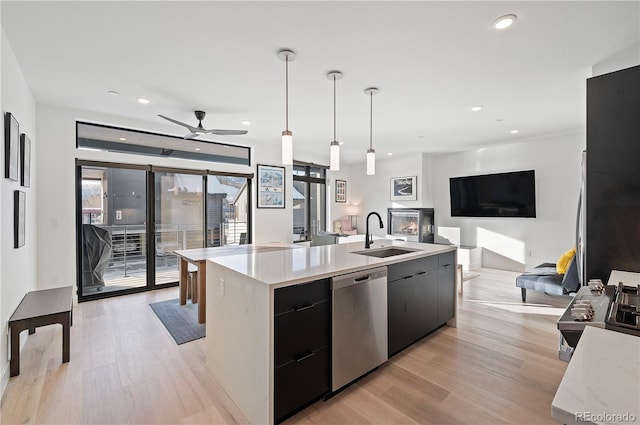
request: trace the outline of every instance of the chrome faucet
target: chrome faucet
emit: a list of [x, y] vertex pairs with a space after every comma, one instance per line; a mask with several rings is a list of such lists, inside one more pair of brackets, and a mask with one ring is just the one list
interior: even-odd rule
[[383, 222], [381, 216], [376, 212], [371, 212], [367, 215], [366, 219], [366, 223], [365, 244], [365, 249], [369, 249], [371, 244], [373, 243], [372, 236], [371, 234], [371, 239], [370, 241], [369, 226], [369, 218], [372, 214], [373, 215], [377, 216], [379, 220], [379, 225], [380, 229], [384, 228]]

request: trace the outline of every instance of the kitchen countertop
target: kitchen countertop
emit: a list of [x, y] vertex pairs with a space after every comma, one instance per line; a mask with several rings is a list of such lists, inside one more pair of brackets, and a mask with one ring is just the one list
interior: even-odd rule
[[553, 418], [564, 424], [582, 424], [586, 423], [605, 424], [640, 423], [640, 337], [590, 326], [586, 326], [572, 357], [552, 403], [551, 414]]
[[455, 246], [429, 244], [391, 240], [375, 240], [371, 247], [371, 251], [385, 247], [403, 247], [416, 250], [410, 253], [381, 258], [357, 254], [356, 251], [365, 251], [363, 242], [319, 246], [302, 249], [281, 250], [254, 254], [236, 255], [208, 259], [212, 262], [258, 281], [274, 287], [286, 286], [363, 270], [457, 250]]

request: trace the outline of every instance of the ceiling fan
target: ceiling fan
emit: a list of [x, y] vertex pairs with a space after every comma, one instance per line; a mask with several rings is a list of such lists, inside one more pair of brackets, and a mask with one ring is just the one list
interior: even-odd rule
[[165, 116], [161, 114], [157, 115], [169, 121], [179, 125], [187, 128], [190, 132], [183, 137], [186, 139], [191, 139], [200, 135], [208, 134], [225, 135], [241, 135], [249, 133], [247, 130], [235, 130], [213, 129], [206, 129], [202, 127], [202, 120], [206, 117], [206, 112], [195, 110], [194, 113], [199, 122], [197, 127], [192, 126], [190, 125]]

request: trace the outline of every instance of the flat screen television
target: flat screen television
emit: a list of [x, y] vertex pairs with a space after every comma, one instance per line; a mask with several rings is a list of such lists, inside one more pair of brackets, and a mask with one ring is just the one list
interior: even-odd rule
[[519, 217], [536, 218], [535, 195], [535, 174], [534, 170], [450, 178], [451, 215], [463, 217]]

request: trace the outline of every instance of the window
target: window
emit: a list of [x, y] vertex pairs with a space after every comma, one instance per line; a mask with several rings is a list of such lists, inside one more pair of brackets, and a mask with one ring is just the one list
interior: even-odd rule
[[80, 122], [77, 122], [77, 148], [161, 157], [244, 165], [250, 165], [250, 148], [222, 143], [195, 139], [186, 139], [178, 137], [141, 131]]
[[294, 163], [293, 168], [293, 227], [294, 241], [301, 241], [310, 240], [312, 235], [325, 230], [326, 216], [326, 167], [313, 164]]

